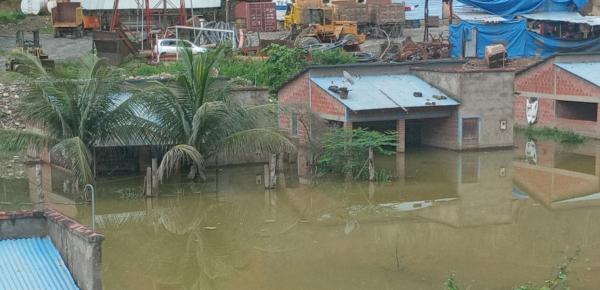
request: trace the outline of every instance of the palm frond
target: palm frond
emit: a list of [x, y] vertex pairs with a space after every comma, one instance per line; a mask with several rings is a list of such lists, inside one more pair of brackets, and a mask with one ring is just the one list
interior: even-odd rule
[[30, 145], [36, 146], [38, 148], [42, 148], [45, 146], [49, 146], [56, 142], [54, 138], [42, 133], [38, 133], [27, 130], [0, 129], [0, 150], [21, 150], [25, 149]]
[[14, 53], [12, 55], [19, 64], [18, 72], [24, 75], [29, 78], [33, 78], [37, 79], [38, 78], [47, 76], [47, 72], [43, 66], [42, 67], [41, 61], [37, 57], [32, 54], [26, 53]]
[[294, 144], [287, 138], [275, 130], [260, 128], [246, 130], [235, 133], [225, 138], [219, 151], [230, 155], [251, 154], [259, 152], [272, 153], [295, 152], [296, 148]]
[[160, 181], [162, 182], [164, 178], [167, 178], [173, 174], [178, 169], [184, 164], [189, 163], [196, 165], [199, 169], [203, 169], [204, 159], [201, 153], [192, 146], [184, 144], [180, 144], [173, 147], [165, 154], [158, 169], [158, 176]]
[[[192, 134], [188, 140], [188, 144], [196, 144], [198, 141], [198, 136], [205, 132], [208, 128], [205, 127], [209, 126], [218, 127], [219, 122], [228, 117], [228, 108], [226, 104], [217, 100], [212, 102], [206, 102], [196, 110], [192, 122]], [[218, 130], [220, 128], [213, 128]]]
[[74, 138], [65, 139], [52, 147], [50, 152], [52, 157], [53, 162], [64, 166], [68, 169], [72, 170], [74, 174], [81, 182], [86, 183], [91, 182], [94, 178], [91, 166], [92, 157], [91, 154], [83, 140], [78, 137], [72, 137]]

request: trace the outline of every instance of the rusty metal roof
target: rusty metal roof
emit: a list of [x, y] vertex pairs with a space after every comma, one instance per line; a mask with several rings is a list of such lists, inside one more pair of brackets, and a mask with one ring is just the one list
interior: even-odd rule
[[[311, 80], [330, 95], [338, 100], [350, 109], [354, 111], [384, 109], [447, 106], [458, 106], [459, 102], [449, 97], [438, 89], [416, 76], [408, 74], [397, 74], [395, 75], [371, 75], [355, 77], [354, 84], [349, 83], [344, 76], [319, 76], [311, 77]], [[347, 99], [342, 99], [339, 94], [329, 89], [331, 85], [342, 87], [346, 87], [350, 90]], [[422, 97], [415, 97], [415, 93], [420, 93]]]
[[70, 273], [58, 251], [54, 246], [49, 237], [36, 237], [31, 238], [0, 240], [0, 282], [0, 289], [9, 289], [13, 290], [28, 289], [67, 290], [74, 289], [79, 289], [75, 283]]
[[507, 21], [507, 19], [501, 16], [492, 14], [480, 8], [479, 8], [466, 4], [456, 1], [452, 2], [453, 8], [453, 15], [460, 19], [465, 21], [469, 21], [489, 23], [497, 23]]
[[577, 12], [561, 11], [557, 11], [555, 12], [540, 12], [528, 14], [521, 15], [522, 17], [533, 20], [546, 21], [566, 22], [570, 23], [583, 24], [587, 24], [591, 26], [596, 26], [600, 25], [600, 16], [584, 16]]
[[600, 62], [580, 62], [576, 63], [555, 63], [556, 66], [569, 72], [600, 87]]

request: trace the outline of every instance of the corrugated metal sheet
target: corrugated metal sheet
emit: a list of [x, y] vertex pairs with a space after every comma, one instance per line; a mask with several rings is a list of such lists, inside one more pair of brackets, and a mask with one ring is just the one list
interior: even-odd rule
[[0, 289], [18, 290], [23, 289], [65, 290], [78, 289], [69, 271], [56, 248], [54, 246], [49, 237], [40, 238], [33, 238], [6, 240], [0, 241]]
[[460, 19], [466, 21], [472, 21], [488, 23], [495, 23], [507, 21], [504, 17], [496, 15], [491, 14], [479, 8], [462, 3], [458, 1], [453, 1], [453, 14]]
[[600, 87], [600, 62], [583, 62], [579, 63], [555, 63], [556, 66], [567, 71]]
[[[405, 16], [407, 20], [423, 20], [424, 16], [425, 0], [392, 0], [392, 4], [399, 4], [403, 3], [407, 6], [414, 6], [418, 5], [415, 10], [411, 11], [406, 11]], [[429, 0], [429, 16], [438, 16], [441, 20], [443, 13], [443, 5], [442, 0]]]
[[584, 16], [577, 12], [538, 12], [540, 13], [525, 14], [521, 16], [528, 19], [536, 20], [549, 21], [555, 21], [572, 23], [581, 24], [587, 24], [591, 26], [600, 26], [600, 16]]
[[[355, 111], [381, 109], [386, 109], [418, 107], [428, 107], [427, 102], [435, 102], [437, 106], [456, 106], [460, 103], [449, 97], [436, 88], [414, 75], [403, 74], [401, 75], [384, 75], [362, 76], [352, 84], [348, 83], [343, 76], [335, 77], [311, 77], [312, 81], [332, 96], [336, 98], [351, 110]], [[333, 92], [328, 89], [330, 85], [335, 85], [339, 87], [347, 87], [350, 91], [347, 99], [341, 99], [339, 94]], [[441, 100], [435, 99], [433, 95], [443, 96], [447, 98]], [[413, 92], [421, 92], [423, 97], [415, 97]]]
[[[80, 1], [70, 1], [73, 2], [81, 2], [84, 10], [113, 10], [114, 1], [110, 0], [82, 0]], [[188, 9], [192, 8], [196, 9], [203, 8], [217, 8], [221, 6], [221, 0], [186, 0], [185, 5]], [[144, 1], [142, 0], [119, 0], [119, 10], [128, 10], [139, 9]], [[167, 8], [172, 9], [178, 9], [180, 5], [180, 1], [176, 0], [167, 0]], [[162, 8], [164, 1], [162, 0], [150, 0], [150, 6], [154, 8]]]

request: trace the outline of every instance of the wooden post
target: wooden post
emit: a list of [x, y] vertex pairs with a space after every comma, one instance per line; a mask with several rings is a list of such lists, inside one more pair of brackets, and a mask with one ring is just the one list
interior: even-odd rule
[[270, 189], [270, 180], [269, 176], [270, 172], [269, 165], [267, 164], [265, 164], [264, 167], [263, 182], [265, 189]]
[[146, 197], [152, 197], [152, 169], [151, 167], [147, 167], [146, 170], [145, 182], [144, 186], [144, 190]]
[[276, 171], [277, 161], [277, 156], [276, 154], [272, 154], [270, 155], [269, 164], [269, 176], [270, 182], [269, 180], [269, 185], [271, 189], [276, 187], [277, 181]]
[[152, 160], [152, 166], [151, 171], [152, 169], [151, 176], [151, 180], [152, 192], [153, 196], [158, 196], [159, 194], [159, 189], [158, 170], [158, 165], [157, 160], [158, 159], [154, 158]]
[[277, 158], [277, 177], [278, 183], [277, 183], [279, 188], [284, 188], [286, 187], [285, 176], [285, 169], [284, 171], [285, 165], [285, 161], [284, 159], [285, 153], [280, 153]]
[[370, 182], [375, 181], [375, 170], [374, 161], [373, 150], [370, 146], [369, 148], [368, 155], [368, 164], [369, 176], [369, 180]]

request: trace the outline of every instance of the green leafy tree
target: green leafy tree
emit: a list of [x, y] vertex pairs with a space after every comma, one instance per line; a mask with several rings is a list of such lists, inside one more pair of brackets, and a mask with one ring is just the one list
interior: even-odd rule
[[365, 177], [367, 173], [367, 166], [369, 149], [378, 154], [390, 155], [395, 153], [390, 147], [396, 145], [397, 133], [393, 131], [383, 133], [375, 131], [370, 131], [362, 129], [356, 129], [352, 130], [346, 129], [335, 129], [325, 135], [321, 141], [321, 146], [318, 159], [318, 164], [320, 171], [328, 173], [351, 175], [354, 179]]
[[175, 173], [184, 165], [190, 165], [189, 178], [199, 176], [204, 179], [204, 160], [218, 153], [229, 155], [248, 154], [259, 152], [289, 152], [295, 150], [294, 145], [274, 128], [274, 105], [265, 105], [244, 107], [231, 101], [229, 96], [214, 86], [215, 77], [218, 70], [218, 63], [222, 56], [222, 47], [208, 53], [193, 55], [191, 51], [185, 49], [180, 52], [181, 64], [175, 80], [168, 83], [155, 83], [150, 87], [139, 91], [133, 99], [136, 105], [134, 110], [146, 114], [155, 124], [152, 141], [158, 144], [170, 144], [174, 145], [165, 154], [159, 168], [159, 175], [161, 179]]
[[128, 128], [136, 122], [126, 103], [120, 101], [118, 93], [123, 90], [123, 83], [115, 69], [102, 60], [92, 55], [86, 55], [77, 61], [51, 71], [45, 70], [38, 59], [28, 54], [19, 54], [15, 56], [20, 64], [19, 72], [27, 77], [26, 87], [29, 92], [22, 98], [18, 112], [28, 124], [28, 130], [16, 130], [4, 129], [0, 130], [0, 148], [12, 150], [24, 149], [28, 146], [35, 146], [38, 150], [48, 147], [52, 162], [71, 169], [80, 182], [89, 182], [93, 180], [91, 147], [98, 143], [110, 141], [119, 142], [134, 136]]
[[262, 69], [262, 73], [269, 77], [268, 82], [272, 93], [274, 93], [288, 80], [303, 69], [306, 65], [306, 54], [303, 49], [295, 48], [289, 48], [281, 45], [271, 44], [266, 50], [268, 57], [268, 59]]

